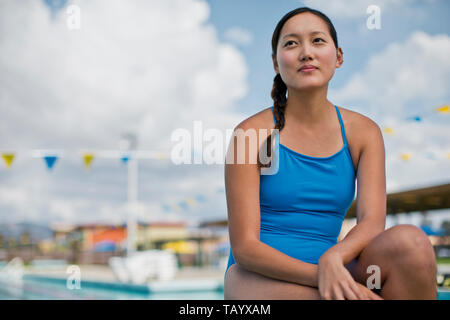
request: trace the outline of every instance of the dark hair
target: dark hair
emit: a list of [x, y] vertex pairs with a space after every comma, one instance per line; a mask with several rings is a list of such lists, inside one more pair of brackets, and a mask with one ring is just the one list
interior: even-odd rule
[[[329, 31], [336, 48], [338, 47], [337, 33], [332, 23], [328, 17], [320, 11], [307, 7], [300, 7], [289, 12], [283, 16], [276, 26], [272, 38], [272, 58], [276, 59], [278, 40], [279, 42], [280, 33], [282, 28], [288, 19], [300, 13], [309, 12], [321, 18], [328, 26]], [[271, 96], [274, 102], [273, 104], [276, 121], [275, 129], [282, 130], [285, 122], [284, 113], [286, 107], [287, 99], [286, 95], [287, 93], [287, 87], [278, 72], [274, 79], [273, 87], [271, 92]], [[268, 157], [271, 157], [272, 135], [269, 135], [266, 141], [267, 153]], [[270, 167], [270, 161], [266, 164], [261, 163], [258, 156], [258, 165], [261, 167]]]

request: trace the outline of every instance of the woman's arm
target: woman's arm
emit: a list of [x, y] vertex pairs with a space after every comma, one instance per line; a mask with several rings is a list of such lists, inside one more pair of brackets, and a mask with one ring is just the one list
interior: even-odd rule
[[351, 299], [355, 294], [360, 299], [365, 299], [365, 293], [374, 299], [380, 299], [376, 294], [358, 286], [345, 266], [351, 261], [358, 256], [371, 240], [384, 230], [385, 226], [386, 204], [385, 177], [385, 159], [384, 144], [381, 132], [378, 126], [367, 117], [358, 123], [360, 127], [354, 129], [365, 134], [360, 134], [361, 142], [356, 143], [361, 145], [361, 149], [357, 172], [358, 185], [357, 202], [357, 224], [346, 236], [343, 240], [329, 249], [320, 257], [318, 265], [319, 291], [322, 297], [326, 299]]
[[358, 163], [357, 176], [357, 198], [356, 202], [357, 216], [357, 225], [353, 227], [343, 240], [328, 250], [325, 254], [336, 254], [342, 261], [344, 265], [348, 263], [358, 256], [368, 243], [385, 229], [386, 211], [386, 188], [385, 165], [385, 154], [384, 143], [381, 131], [377, 124], [368, 118], [365, 118], [359, 131], [364, 132], [360, 158]]
[[[304, 262], [289, 256], [260, 241], [260, 209], [259, 204], [260, 172], [257, 163], [258, 150], [265, 141], [260, 141], [258, 129], [261, 127], [255, 119], [249, 118], [237, 126], [234, 131], [228, 149], [225, 167], [225, 180], [228, 216], [228, 222], [231, 248], [236, 262], [247, 270], [261, 274], [268, 277], [314, 287], [318, 287], [317, 265]], [[245, 152], [244, 161], [238, 162], [241, 152]]]

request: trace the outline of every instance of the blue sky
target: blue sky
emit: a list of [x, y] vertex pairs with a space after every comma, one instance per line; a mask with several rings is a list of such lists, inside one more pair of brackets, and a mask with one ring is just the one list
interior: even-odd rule
[[[288, 0], [277, 1], [265, 0], [230, 1], [208, 0], [211, 10], [210, 20], [218, 30], [219, 38], [226, 42], [224, 35], [227, 29], [238, 26], [245, 29], [252, 33], [253, 42], [247, 45], [240, 45], [239, 48], [246, 58], [249, 69], [249, 91], [246, 97], [241, 100], [236, 104], [236, 108], [250, 112], [255, 112], [267, 105], [271, 104], [270, 92], [274, 73], [271, 60], [271, 39], [274, 28], [283, 15], [296, 8], [306, 6], [321, 10], [331, 19], [337, 32], [339, 45], [344, 51], [344, 66], [337, 70], [330, 84], [330, 88], [338, 88], [345, 84], [351, 74], [364, 67], [371, 55], [381, 50], [392, 43], [405, 41], [414, 30], [420, 30], [432, 35], [443, 33], [450, 34], [450, 25], [448, 17], [450, 10], [450, 1], [406, 1], [404, 6], [390, 5], [386, 3], [382, 8], [381, 17], [382, 29], [361, 33], [360, 29], [365, 28], [367, 16], [364, 11], [356, 16], [348, 17], [314, 6], [314, 1], [307, 2]], [[371, 4], [384, 4], [385, 1], [370, 1]], [[348, 1], [350, 7], [354, 1]]]
[[[368, 116], [381, 127], [390, 126], [396, 131], [395, 135], [384, 135], [386, 150], [387, 190], [392, 192], [450, 182], [450, 160], [449, 115], [432, 112], [436, 106], [450, 103], [450, 25], [448, 17], [450, 2], [442, 0], [388, 0], [230, 1], [208, 0], [114, 1], [68, 0], [66, 6], [52, 16], [47, 5], [41, 0], [5, 0], [0, 3], [0, 151], [17, 152], [12, 168], [0, 167], [0, 221], [33, 221], [58, 222], [124, 221], [129, 211], [127, 204], [127, 172], [120, 160], [99, 155], [101, 151], [118, 149], [118, 143], [123, 132], [135, 132], [141, 150], [171, 152], [171, 134], [178, 128], [192, 129], [194, 120], [201, 120], [206, 128], [231, 129], [244, 119], [271, 105], [270, 93], [274, 74], [271, 58], [271, 37], [277, 22], [288, 11], [304, 5], [321, 10], [332, 20], [337, 31], [339, 44], [344, 51], [344, 65], [336, 71], [329, 85], [328, 99], [335, 104]], [[143, 159], [139, 164], [139, 218], [143, 220], [187, 220], [192, 223], [215, 219], [225, 219], [227, 215], [225, 193], [216, 191], [224, 186], [222, 165], [174, 165], [168, 161]], [[46, 169], [43, 160], [32, 157], [32, 150], [64, 150], [51, 173]], [[367, 30], [367, 5], [378, 5], [381, 10], [381, 30]], [[66, 7], [76, 5], [81, 11], [81, 29], [68, 30]], [[98, 153], [90, 171], [83, 170], [80, 154], [82, 149]], [[177, 206], [179, 202], [199, 194], [205, 195], [207, 201], [184, 210]], [[421, 122], [411, 122], [404, 119], [415, 114], [426, 115]], [[412, 153], [410, 161], [401, 160], [404, 153]]]

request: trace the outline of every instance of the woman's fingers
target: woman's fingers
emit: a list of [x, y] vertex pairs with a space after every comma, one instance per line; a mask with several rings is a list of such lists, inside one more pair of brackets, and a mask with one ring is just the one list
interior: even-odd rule
[[334, 286], [333, 293], [333, 299], [338, 300], [345, 300], [343, 292], [341, 288], [337, 286], [335, 288]]
[[382, 298], [378, 295], [370, 290], [368, 291], [370, 291], [370, 295], [372, 300], [385, 300]]
[[351, 287], [353, 291], [357, 297], [358, 300], [363, 300], [364, 298], [363, 292], [362, 291], [360, 287], [361, 286], [358, 282], [354, 281], [351, 286]]
[[364, 289], [365, 299], [370, 300], [385, 300], [383, 299], [368, 288], [364, 286], [363, 285]]
[[345, 297], [349, 300], [359, 300], [358, 296], [357, 296], [351, 287], [351, 284], [346, 283], [342, 285], [344, 286], [344, 291]]

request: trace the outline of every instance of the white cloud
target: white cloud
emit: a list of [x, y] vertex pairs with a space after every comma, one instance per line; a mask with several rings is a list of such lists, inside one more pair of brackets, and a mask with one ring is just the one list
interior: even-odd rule
[[156, 2], [135, 1], [125, 3], [121, 1], [87, 1], [79, 3], [81, 11], [81, 30], [69, 30], [66, 26], [66, 13], [62, 10], [54, 21], [49, 20], [48, 10], [42, 2], [30, 1], [20, 5], [15, 1], [3, 2], [0, 17], [2, 28], [2, 50], [0, 54], [1, 79], [0, 100], [2, 111], [1, 129], [4, 140], [11, 143], [33, 147], [56, 144], [66, 148], [78, 146], [116, 147], [121, 132], [129, 130], [139, 133], [140, 147], [167, 147], [171, 131], [177, 127], [185, 126], [195, 119], [209, 120], [210, 125], [222, 128], [231, 127], [242, 117], [227, 111], [234, 102], [245, 95], [247, 90], [246, 80], [247, 68], [243, 56], [231, 45], [218, 43], [215, 27], [206, 22], [209, 16], [209, 7], [205, 1], [172, 0]]
[[450, 82], [450, 62], [448, 58], [450, 54], [450, 37], [444, 34], [431, 36], [421, 31], [416, 31], [403, 43], [392, 43], [384, 50], [371, 56], [363, 70], [353, 75], [345, 86], [336, 90], [330, 90], [330, 94], [336, 99], [342, 101], [349, 101], [363, 99], [370, 103], [370, 112], [387, 116], [404, 116], [410, 100], [421, 99], [444, 102], [448, 95], [448, 89]]
[[[23, 150], [46, 148], [63, 149], [74, 155], [80, 148], [117, 149], [121, 134], [129, 130], [138, 134], [139, 149], [168, 151], [171, 147], [170, 135], [177, 127], [192, 130], [193, 120], [202, 120], [205, 127], [222, 130], [234, 128], [245, 116], [232, 111], [233, 104], [247, 94], [247, 65], [244, 57], [233, 44], [219, 42], [215, 27], [208, 22], [210, 10], [205, 0], [136, 1], [68, 1], [79, 6], [81, 11], [81, 30], [69, 30], [66, 24], [67, 14], [63, 8], [52, 20], [44, 1], [9, 1], [0, 2], [0, 131], [1, 140], [0, 149]], [[14, 163], [10, 175], [0, 172], [15, 193], [4, 193], [0, 207], [14, 207], [15, 219], [29, 218], [34, 211], [44, 219], [124, 218], [128, 212], [120, 203], [126, 200], [126, 178], [122, 167], [95, 160], [90, 178], [80, 170], [81, 158], [69, 156], [57, 163], [48, 184], [49, 192], [38, 193], [33, 201], [28, 198], [33, 189], [25, 189], [29, 180], [42, 178], [41, 171], [45, 170], [43, 165], [17, 167], [18, 163]], [[214, 176], [213, 184], [220, 180], [220, 175], [211, 175], [211, 168], [197, 169], [197, 175], [175, 176], [168, 167], [155, 165], [148, 170], [152, 179], [141, 184], [141, 188], [150, 188], [142, 198], [144, 208], [139, 212], [151, 212], [152, 217], [164, 217], [157, 210], [161, 200], [171, 193], [180, 179], [203, 180]], [[176, 172], [192, 170], [192, 166], [172, 170]], [[208, 184], [203, 184], [197, 192], [208, 190]], [[78, 203], [76, 199], [88, 199], [86, 203]], [[26, 154], [17, 154], [18, 161]], [[86, 187], [88, 178], [92, 184]]]

